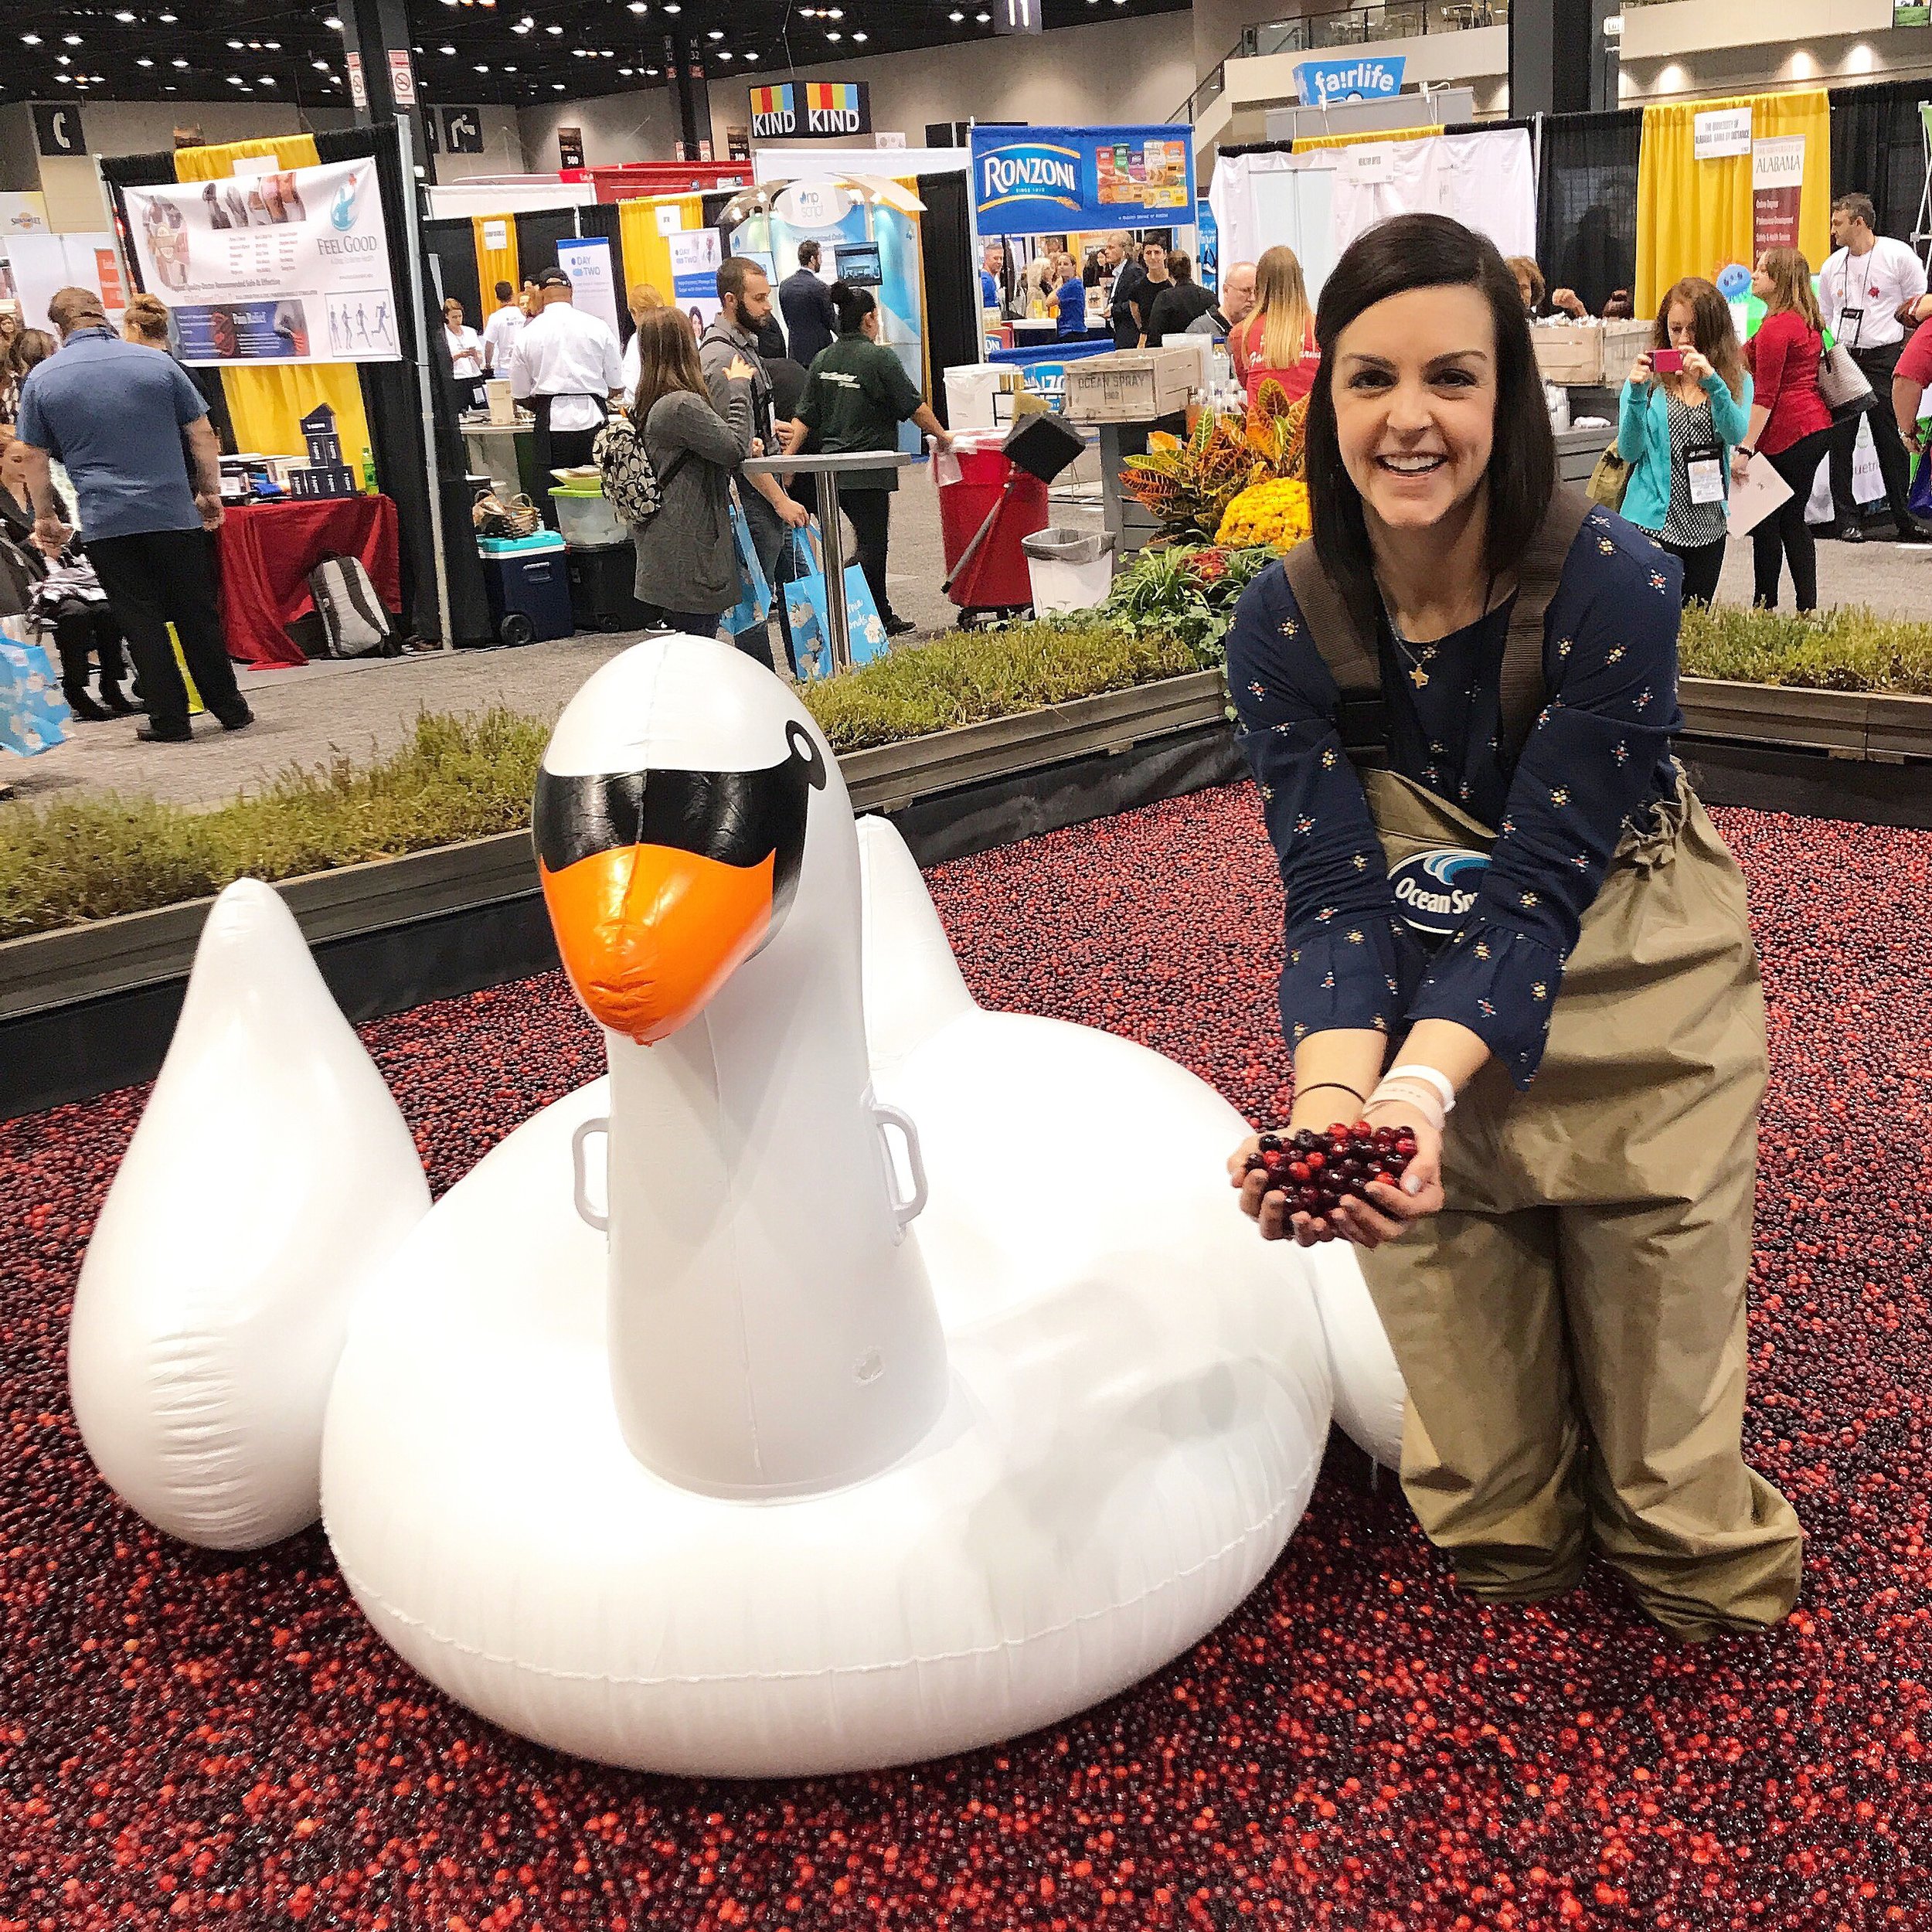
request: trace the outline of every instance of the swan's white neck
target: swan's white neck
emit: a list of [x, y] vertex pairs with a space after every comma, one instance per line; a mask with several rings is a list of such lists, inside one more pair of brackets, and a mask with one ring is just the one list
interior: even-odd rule
[[944, 1406], [945, 1345], [915, 1238], [900, 1227], [879, 1121], [872, 1111], [860, 985], [856, 845], [842, 795], [834, 810], [815, 809], [798, 898], [776, 938], [727, 981], [699, 1017], [652, 1047], [607, 1035], [611, 1071], [609, 1341], [614, 1399], [626, 1440], [638, 1458], [668, 1480], [706, 1493], [741, 1496], [796, 1495], [858, 1481], [889, 1465], [920, 1438]]

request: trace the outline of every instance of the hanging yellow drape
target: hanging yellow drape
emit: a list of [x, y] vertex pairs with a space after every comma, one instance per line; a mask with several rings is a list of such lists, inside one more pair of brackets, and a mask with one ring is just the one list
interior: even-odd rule
[[1291, 151], [1294, 154], [1370, 142], [1392, 142], [1426, 138], [1440, 134], [1444, 131], [1439, 126], [1423, 126], [1401, 130], [1299, 138], [1292, 141]]
[[[223, 369], [223, 385], [238, 450], [283, 455], [301, 451], [305, 445], [300, 419], [324, 402], [333, 406], [345, 462], [359, 470], [362, 452], [371, 444], [357, 369], [352, 363], [318, 363]], [[315, 166], [319, 158], [312, 136], [301, 134], [179, 149], [175, 155], [177, 179], [185, 182], [225, 178], [232, 174], [237, 158], [272, 156], [283, 170]]]
[[695, 230], [704, 226], [702, 196], [691, 196], [632, 199], [619, 202], [619, 238], [627, 285], [620, 297], [628, 301], [629, 287], [646, 281], [655, 287], [667, 304], [675, 304], [668, 241], [657, 229], [658, 210], [672, 205], [679, 208], [680, 230]]
[[1753, 261], [1752, 161], [1750, 154], [1698, 161], [1693, 153], [1696, 116], [1718, 110], [1750, 108], [1753, 139], [1801, 135], [1805, 141], [1800, 202], [1799, 246], [1815, 273], [1829, 252], [1830, 131], [1828, 97], [1822, 89], [1794, 92], [1685, 101], [1645, 108], [1639, 165], [1636, 308], [1640, 315], [1654, 313], [1666, 288], [1685, 275], [1711, 277], [1723, 266]]
[[[514, 294], [519, 284], [519, 260], [514, 215], [506, 214], [472, 217], [474, 247], [478, 281], [481, 312], [476, 325], [479, 330], [498, 308], [495, 291], [497, 282], [508, 282]], [[485, 238], [486, 224], [502, 224], [506, 243], [501, 248], [491, 248]]]

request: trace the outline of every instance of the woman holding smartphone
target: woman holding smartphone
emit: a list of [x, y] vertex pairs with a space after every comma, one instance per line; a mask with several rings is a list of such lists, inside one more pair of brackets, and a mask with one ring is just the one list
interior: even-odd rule
[[1745, 440], [1752, 396], [1728, 305], [1711, 282], [1689, 277], [1672, 287], [1659, 307], [1651, 348], [1637, 359], [1622, 392], [1617, 448], [1631, 466], [1621, 514], [1683, 562], [1682, 603], [1712, 603], [1719, 580], [1728, 529], [1727, 498], [1733, 450]]
[[1226, 640], [1229, 682], [1286, 896], [1281, 1009], [1295, 1071], [1290, 1134], [1355, 1121], [1414, 1137], [1406, 1172], [1317, 1216], [1236, 1149], [1229, 1177], [1264, 1238], [1352, 1240], [1408, 1388], [1401, 1476], [1414, 1513], [1468, 1591], [1492, 1603], [1529, 1602], [1570, 1590], [1594, 1551], [1616, 1567], [1648, 1617], [1682, 1641], [1772, 1625], [1789, 1611], [1800, 1583], [1801, 1532], [1788, 1503], [1742, 1457], [1757, 1117], [1767, 1069], [1764, 1008], [1741, 876], [1675, 762], [1679, 565], [1628, 524], [1563, 485], [1521, 296], [1493, 243], [1444, 216], [1407, 214], [1380, 223], [1351, 244], [1325, 283], [1315, 324], [1321, 360], [1305, 424], [1313, 536], [1248, 586]]

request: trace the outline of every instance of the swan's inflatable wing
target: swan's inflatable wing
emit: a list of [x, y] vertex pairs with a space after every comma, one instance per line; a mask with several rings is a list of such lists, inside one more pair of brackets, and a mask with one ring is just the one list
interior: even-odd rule
[[77, 1289], [70, 1340], [71, 1396], [84, 1443], [104, 1477], [127, 1502], [157, 1527], [194, 1543], [234, 1550], [265, 1546], [318, 1519], [322, 1419], [355, 1298], [430, 1206], [428, 1189], [409, 1129], [376, 1067], [332, 999], [286, 906], [268, 886], [242, 879], [216, 900], [199, 944], [182, 1013], [152, 1096], [105, 1202]]
[[897, 829], [883, 818], [869, 816], [857, 820], [863, 913], [863, 990], [869, 1058], [875, 1072], [900, 1062], [958, 1016], [976, 1009], [916, 861]]
[[1388, 1469], [1400, 1468], [1406, 1393], [1405, 1383], [1352, 1245], [1338, 1242], [1311, 1250], [1305, 1257], [1315, 1301], [1321, 1320], [1334, 1383], [1334, 1420], [1360, 1448]]

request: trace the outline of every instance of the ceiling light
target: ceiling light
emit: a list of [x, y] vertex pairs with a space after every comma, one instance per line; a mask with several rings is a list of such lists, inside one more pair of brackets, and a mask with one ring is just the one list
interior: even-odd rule
[[230, 39], [226, 44], [230, 49], [240, 50], [243, 47], [243, 43], [239, 39]]
[[947, 19], [954, 23], [962, 22], [965, 17], [964, 12], [956, 10], [949, 13]]
[[825, 35], [828, 41], [838, 42], [843, 37], [838, 29], [829, 29]]
[[64, 44], [70, 46], [82, 44], [82, 36], [74, 33], [69, 33], [63, 36]]
[[272, 87], [276, 84], [274, 77], [268, 75], [258, 76], [259, 83], [264, 86]]
[[723, 30], [713, 29], [709, 31], [707, 37], [714, 42], [724, 39]]
[[730, 49], [719, 49], [718, 57], [721, 62], [728, 62], [733, 60], [733, 55]]
[[311, 67], [317, 71], [325, 73], [328, 72], [328, 64], [325, 60], [316, 60], [311, 62]]
[[164, 25], [172, 25], [176, 22], [177, 16], [172, 12], [163, 12], [157, 16], [158, 22]]
[[561, 91], [564, 90], [564, 83], [559, 82], [554, 82], [551, 83], [553, 90]]
[[519, 22], [513, 26], [512, 31], [519, 35], [526, 35], [530, 32], [532, 25], [530, 22], [526, 20]]
[[747, 52], [743, 57], [747, 63], [754, 63], [759, 60], [759, 56], [754, 52]]
[[457, 50], [452, 45], [443, 45], [438, 47], [439, 54], [447, 56], [454, 56]]
[[57, 82], [63, 83], [71, 83], [73, 77], [65, 73], [62, 73], [55, 77]]
[[854, 32], [852, 37], [855, 43], [864, 43], [867, 41], [869, 36], [865, 32], [862, 31]]
[[563, 29], [560, 24], [551, 23], [546, 27], [546, 32], [553, 36], [558, 36], [563, 34]]
[[519, 70], [515, 63], [505, 63], [503, 70], [507, 73], [515, 73]]
[[992, 18], [988, 13], [982, 12], [975, 14], [975, 21], [981, 24], [988, 24]]
[[172, 66], [178, 70], [186, 70], [190, 63], [184, 58], [175, 58], [172, 62]]
[[144, 69], [151, 68], [155, 63], [150, 58], [144, 56], [138, 59], [136, 64]]
[[29, 46], [38, 46], [41, 44], [41, 37], [36, 33], [29, 32], [21, 35], [22, 43]]
[[71, 65], [71, 56], [63, 54], [57, 57], [60, 64], [64, 66]]
[[225, 77], [230, 84], [238, 86], [243, 84], [241, 76], [235, 74], [230, 74]]
[[490, 70], [488, 63], [475, 63], [474, 70], [480, 73], [488, 73]]
[[134, 22], [137, 17], [131, 11], [122, 10], [116, 12], [114, 17], [117, 22], [124, 24], [129, 24]]
[[[339, 17], [332, 15], [325, 18], [323, 23], [325, 27], [332, 31], [342, 31], [342, 23]], [[169, 19], [172, 16], [163, 15], [164, 19]]]

